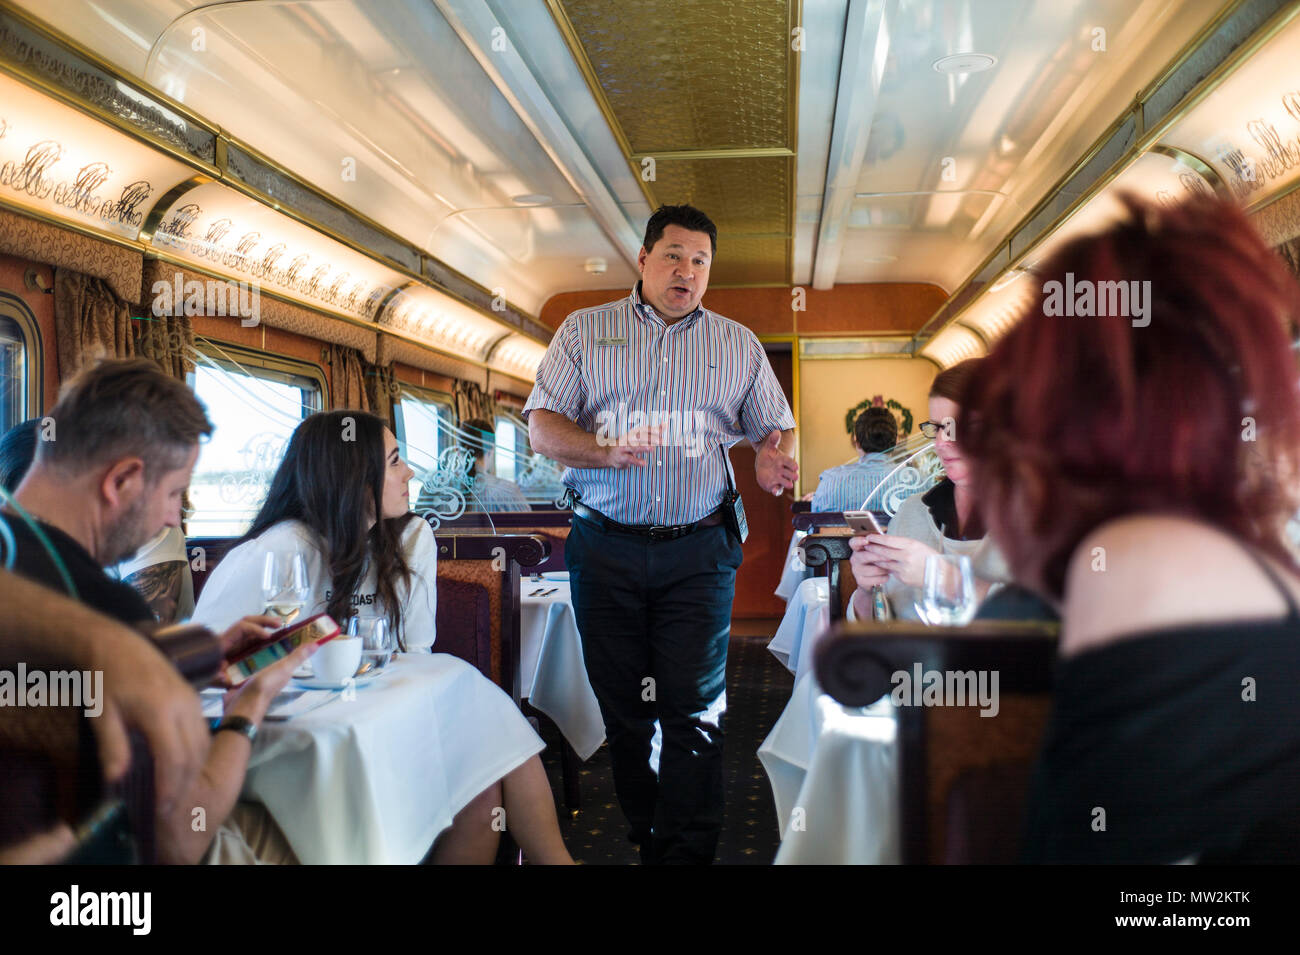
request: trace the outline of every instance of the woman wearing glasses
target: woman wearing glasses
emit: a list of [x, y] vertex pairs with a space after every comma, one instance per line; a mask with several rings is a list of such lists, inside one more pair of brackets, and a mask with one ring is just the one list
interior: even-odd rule
[[937, 374], [929, 392], [928, 420], [920, 425], [923, 434], [934, 440], [935, 451], [943, 465], [946, 477], [927, 493], [910, 496], [900, 506], [885, 535], [872, 534], [853, 538], [851, 566], [858, 588], [850, 604], [849, 618], [872, 619], [872, 587], [881, 586], [895, 616], [906, 619], [920, 619], [916, 607], [924, 580], [926, 558], [938, 554], [968, 556], [971, 560], [977, 600], [983, 600], [994, 583], [1005, 582], [1009, 576], [1006, 565], [992, 541], [986, 538], [984, 527], [970, 490], [968, 467], [955, 441], [961, 412], [958, 402], [971, 377], [979, 374], [980, 359], [970, 359]]

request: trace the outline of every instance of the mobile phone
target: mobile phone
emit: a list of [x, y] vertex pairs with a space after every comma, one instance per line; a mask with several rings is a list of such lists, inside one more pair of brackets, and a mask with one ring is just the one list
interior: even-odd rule
[[844, 512], [844, 517], [849, 526], [857, 532], [882, 534], [886, 533], [870, 510], [861, 510]]
[[308, 643], [324, 643], [340, 634], [340, 626], [327, 614], [321, 613], [280, 629], [271, 634], [264, 643], [254, 647], [227, 663], [226, 674], [232, 684], [238, 685], [259, 671], [288, 656], [298, 648]]

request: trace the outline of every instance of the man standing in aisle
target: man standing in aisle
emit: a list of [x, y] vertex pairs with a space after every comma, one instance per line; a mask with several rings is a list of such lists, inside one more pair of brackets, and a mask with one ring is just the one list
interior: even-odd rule
[[[571, 313], [551, 341], [525, 409], [533, 449], [565, 465], [575, 515], [565, 549], [573, 599], [588, 674], [604, 719], [618, 798], [644, 862], [708, 864], [713, 860], [724, 811], [721, 716], [726, 706], [725, 671], [736, 570], [743, 559], [728, 493], [734, 485], [725, 449], [744, 438], [754, 446], [759, 487], [774, 494], [793, 488], [798, 469], [792, 457], [794, 419], [761, 345], [750, 329], [701, 307], [716, 246], [717, 228], [703, 212], [686, 205], [661, 207], [650, 217], [638, 261], [641, 279], [626, 299]], [[663, 732], [657, 775], [650, 761], [656, 719]]]

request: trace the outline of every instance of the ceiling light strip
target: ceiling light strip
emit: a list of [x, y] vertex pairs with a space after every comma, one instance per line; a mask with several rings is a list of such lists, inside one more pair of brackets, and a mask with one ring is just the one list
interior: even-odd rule
[[641, 242], [610, 190], [513, 44], [506, 44], [506, 50], [489, 55], [480, 41], [503, 29], [484, 0], [434, 0], [436, 6], [481, 67], [573, 189], [587, 201], [599, 225], [622, 256], [635, 267]]
[[828, 158], [828, 169], [813, 261], [813, 288], [828, 289], [833, 287], [841, 255], [848, 211], [856, 192], [889, 47], [885, 0], [850, 0]]
[[[1021, 254], [1013, 257], [1018, 260], [1058, 229], [1062, 224], [1144, 153], [1182, 117], [1216, 88], [1257, 50], [1285, 27], [1300, 10], [1300, 6], [1292, 5], [1277, 13], [1248, 37], [1222, 56], [1220, 63], [1175, 108], [1165, 112], [1156, 127], [1148, 126], [1137, 141], [1097, 180], [1029, 241]], [[1139, 100], [1115, 120], [1073, 167], [1053, 186], [1027, 217], [1010, 232], [1013, 239], [1025, 230], [1060, 194], [1116, 135], [1124, 124], [1142, 116], [1145, 100]], [[982, 292], [966, 295], [974, 280], [1004, 249], [1000, 245], [914, 335], [918, 343], [931, 325], [941, 321], [940, 329], [927, 339], [932, 342], [967, 309]], [[1170, 75], [1191, 59], [1217, 33], [1228, 28], [1225, 24], [1240, 13], [1251, 0], [1237, 0], [1188, 41], [1164, 72]], [[1157, 88], [1149, 87], [1145, 95], [1153, 95]], [[953, 309], [959, 297], [965, 299]]]

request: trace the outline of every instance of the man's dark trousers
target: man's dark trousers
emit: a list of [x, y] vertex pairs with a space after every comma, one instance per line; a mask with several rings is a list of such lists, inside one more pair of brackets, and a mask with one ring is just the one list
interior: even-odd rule
[[[587, 672], [604, 719], [617, 795], [645, 862], [711, 864], [721, 827], [724, 803], [721, 710], [725, 705], [725, 672], [736, 571], [742, 560], [741, 548], [722, 525], [702, 527], [677, 540], [661, 541], [599, 525], [574, 515], [565, 550], [575, 614], [582, 641]], [[655, 719], [661, 723], [662, 741], [658, 778], [649, 764]]]

